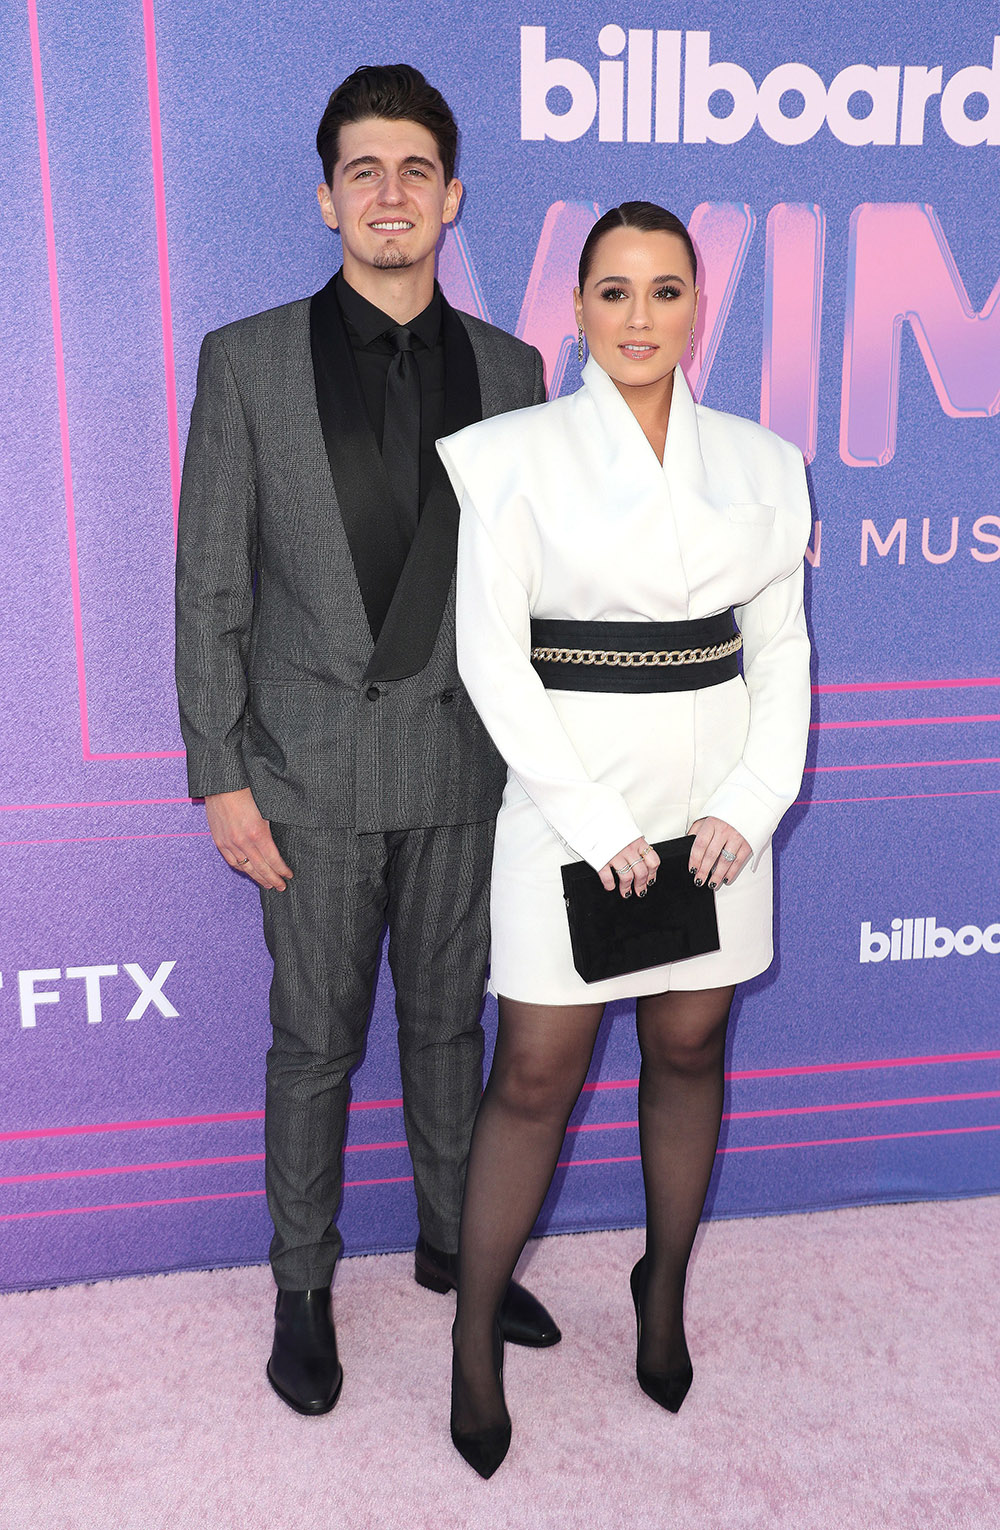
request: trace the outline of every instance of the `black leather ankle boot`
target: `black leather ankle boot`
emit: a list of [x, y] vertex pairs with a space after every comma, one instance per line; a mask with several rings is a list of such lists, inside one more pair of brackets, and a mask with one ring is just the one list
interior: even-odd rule
[[272, 1387], [287, 1405], [302, 1415], [318, 1415], [330, 1411], [338, 1400], [343, 1380], [342, 1368], [338, 1360], [334, 1325], [332, 1320], [330, 1287], [296, 1291], [278, 1289], [275, 1311], [275, 1334], [267, 1375]]

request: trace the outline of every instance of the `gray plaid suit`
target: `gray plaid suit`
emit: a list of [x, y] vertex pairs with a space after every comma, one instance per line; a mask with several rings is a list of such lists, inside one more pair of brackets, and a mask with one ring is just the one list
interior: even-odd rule
[[[427, 491], [417, 532], [377, 642], [368, 626], [363, 587], [377, 572], [382, 466], [341, 332], [331, 352], [318, 344], [317, 317], [329, 316], [330, 290], [238, 322], [205, 337], [182, 484], [177, 569], [177, 682], [192, 796], [249, 788], [294, 876], [285, 892], [263, 891], [264, 932], [274, 961], [266, 1113], [267, 1187], [275, 1233], [270, 1256], [278, 1286], [297, 1290], [328, 1284], [342, 1244], [336, 1226], [350, 1073], [362, 1053], [385, 923], [396, 996], [405, 1119], [422, 1233], [436, 1248], [455, 1251], [466, 1156], [481, 1086], [482, 1034], [479, 1022], [488, 949], [488, 881], [494, 821], [506, 771], [457, 677], [454, 635], [454, 570], [457, 506], [442, 470]], [[544, 399], [540, 355], [502, 331], [445, 306], [446, 429]]]

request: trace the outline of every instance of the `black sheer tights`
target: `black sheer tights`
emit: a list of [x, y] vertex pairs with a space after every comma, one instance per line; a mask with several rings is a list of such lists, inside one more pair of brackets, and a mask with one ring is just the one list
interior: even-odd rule
[[640, 1144], [646, 1204], [646, 1250], [642, 1273], [642, 1332], [639, 1365], [659, 1375], [680, 1369], [688, 1360], [683, 1321], [683, 1300], [687, 1265], [701, 1215], [716, 1152], [723, 1105], [725, 1040], [733, 987], [688, 992], [674, 992], [643, 997], [637, 1001], [637, 1027], [641, 1056], [638, 1108]]
[[[487, 1429], [505, 1422], [504, 1400], [494, 1367], [494, 1330], [500, 1301], [536, 1219], [554, 1173], [570, 1115], [586, 1077], [604, 1006], [542, 1006], [501, 999], [496, 1053], [473, 1133], [462, 1218], [453, 1395], [453, 1423], [463, 1433]], [[713, 1163], [721, 1115], [724, 1041], [733, 988], [687, 993], [675, 992], [641, 998], [637, 1005], [637, 1028], [642, 1058], [639, 1091], [639, 1124], [647, 1210], [647, 1254], [644, 1270], [642, 1366], [657, 1373], [673, 1369], [686, 1360], [683, 1324], [684, 1278]]]
[[501, 1425], [506, 1418], [502, 1394], [493, 1366], [495, 1321], [500, 1302], [540, 1210], [556, 1166], [570, 1115], [586, 1077], [604, 1006], [542, 1006], [501, 998], [496, 1051], [473, 1131], [462, 1214], [459, 1251], [459, 1293], [454, 1334], [453, 1425], [465, 1433]]

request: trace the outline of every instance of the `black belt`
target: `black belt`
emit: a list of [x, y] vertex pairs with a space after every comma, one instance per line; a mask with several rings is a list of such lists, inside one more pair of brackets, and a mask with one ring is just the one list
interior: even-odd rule
[[726, 682], [739, 674], [738, 652], [743, 642], [731, 610], [703, 619], [662, 623], [602, 621], [590, 622], [555, 619], [531, 619], [531, 662], [547, 689], [632, 694], [696, 690]]

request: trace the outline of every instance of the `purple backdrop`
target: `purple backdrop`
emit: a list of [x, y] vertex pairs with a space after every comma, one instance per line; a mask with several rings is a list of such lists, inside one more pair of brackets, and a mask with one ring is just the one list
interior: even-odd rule
[[[313, 133], [329, 89], [357, 63], [408, 57], [444, 90], [462, 123], [463, 218], [442, 249], [441, 276], [451, 298], [541, 346], [552, 393], [577, 385], [570, 291], [576, 252], [597, 211], [629, 196], [651, 196], [689, 218], [702, 258], [703, 307], [691, 383], [707, 403], [760, 418], [807, 451], [818, 516], [807, 570], [816, 655], [816, 712], [805, 788], [779, 834], [779, 961], [740, 997], [731, 1049], [731, 1089], [710, 1210], [723, 1216], [1000, 1190], [1000, 1051], [995, 1020], [1000, 928], [994, 861], [1000, 688], [994, 618], [1000, 546], [996, 415], [1000, 407], [1000, 226], [996, 214], [1000, 89], [994, 6], [973, 0], [946, 32], [928, 0], [823, 18], [787, 0], [679, 4], [668, 11], [499, 0], [479, 15], [456, 3], [399, 1], [370, 20], [308, 0], [271, 11], [240, 0], [109, 0], [95, 12], [49, 0], [19, 0], [0, 17], [3, 98], [0, 462], [4, 480], [2, 671], [7, 732], [0, 820], [4, 865], [0, 974], [2, 1287], [264, 1259], [269, 1232], [260, 1169], [267, 974], [255, 892], [215, 856], [200, 807], [187, 801], [171, 680], [173, 513], [199, 340], [209, 327], [319, 288], [338, 262], [339, 243], [318, 221]], [[625, 1225], [641, 1220], [631, 1017], [612, 1008], [543, 1221], [550, 1230]], [[343, 1222], [349, 1252], [406, 1247], [416, 1224], [402, 1130], [390, 982], [383, 974], [366, 1059], [355, 1080]]]

